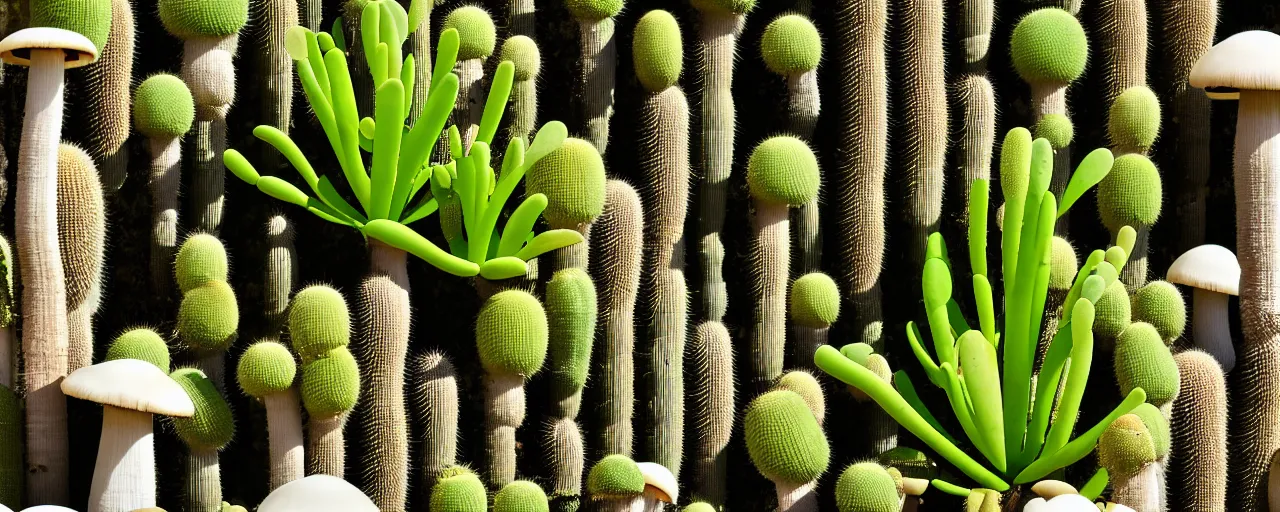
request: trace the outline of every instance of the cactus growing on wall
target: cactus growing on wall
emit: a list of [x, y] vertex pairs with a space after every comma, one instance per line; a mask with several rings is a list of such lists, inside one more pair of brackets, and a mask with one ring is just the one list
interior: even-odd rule
[[631, 456], [633, 443], [633, 418], [636, 374], [633, 356], [635, 349], [635, 309], [640, 281], [644, 229], [643, 208], [639, 195], [631, 185], [618, 180], [609, 180], [606, 184], [606, 197], [604, 207], [592, 233], [596, 255], [592, 260], [593, 281], [601, 291], [598, 298], [601, 338], [598, 344], [597, 372], [600, 376], [601, 420], [597, 445], [606, 453]]
[[601, 154], [605, 154], [609, 139], [609, 124], [613, 111], [616, 62], [615, 18], [624, 7], [624, 0], [566, 0], [565, 5], [579, 25], [582, 75], [580, 83], [585, 137]]
[[945, 57], [943, 49], [943, 2], [939, 0], [910, 0], [903, 3], [899, 31], [906, 40], [901, 48], [902, 74], [900, 79], [906, 86], [901, 97], [905, 116], [901, 131], [902, 147], [898, 165], [905, 176], [904, 182], [906, 203], [903, 216], [912, 231], [905, 245], [912, 269], [922, 266], [927, 235], [937, 229], [941, 214], [948, 119], [945, 84]]
[[291, 305], [288, 321], [291, 345], [300, 358], [300, 392], [303, 405], [308, 411], [308, 445], [306, 451], [308, 474], [327, 474], [339, 477], [344, 476], [346, 443], [343, 429], [349, 413], [358, 400], [361, 384], [359, 369], [348, 347], [350, 335], [350, 319], [346, 302], [340, 293], [328, 286], [312, 286], [298, 292]]
[[225, 399], [212, 381], [198, 369], [184, 368], [173, 372], [171, 376], [187, 393], [195, 405], [195, 415], [189, 418], [174, 418], [174, 428], [188, 448], [188, 461], [185, 482], [185, 510], [201, 512], [221, 512], [223, 503], [222, 498], [223, 494], [219, 453], [233, 438], [235, 431], [233, 414]]

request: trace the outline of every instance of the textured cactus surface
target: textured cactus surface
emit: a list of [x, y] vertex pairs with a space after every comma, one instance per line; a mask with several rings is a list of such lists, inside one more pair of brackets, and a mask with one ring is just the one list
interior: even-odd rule
[[1149, 403], [1162, 406], [1170, 402], [1176, 397], [1179, 387], [1179, 375], [1176, 363], [1156, 328], [1147, 323], [1135, 322], [1125, 329], [1116, 341], [1115, 362], [1115, 374], [1122, 394], [1128, 394], [1132, 389], [1139, 388], [1144, 389]]
[[1225, 510], [1228, 473], [1227, 421], [1228, 401], [1226, 382], [1221, 367], [1211, 355], [1197, 350], [1191, 350], [1174, 355], [1180, 375], [1180, 391], [1173, 403], [1171, 421], [1172, 452], [1170, 456], [1168, 475], [1169, 505], [1174, 511]]
[[148, 328], [137, 328], [125, 332], [118, 336], [109, 346], [104, 357], [104, 361], [123, 359], [137, 359], [151, 363], [167, 373], [170, 368], [170, 350], [163, 338], [153, 330]]
[[85, 68], [82, 78], [86, 86], [86, 109], [88, 113], [89, 132], [87, 150], [93, 157], [102, 176], [102, 186], [109, 192], [118, 191], [123, 184], [129, 163], [128, 151], [125, 145], [130, 132], [130, 88], [133, 83], [135, 21], [130, 0], [111, 0], [111, 28], [104, 47], [99, 46], [100, 54], [98, 64]]
[[830, 455], [828, 443], [810, 408], [799, 394], [788, 390], [770, 391], [757, 398], [746, 408], [744, 428], [748, 449], [752, 462], [763, 475], [777, 483], [803, 484], [813, 480], [826, 470]]
[[897, 512], [900, 508], [898, 486], [892, 476], [884, 467], [872, 462], [864, 462], [850, 465], [841, 472], [834, 489], [837, 507], [840, 512]]
[[477, 320], [476, 340], [482, 366], [489, 372], [493, 373], [518, 375], [526, 378], [531, 377], [540, 369], [547, 352], [548, 327], [546, 313], [537, 298], [520, 290], [508, 290], [490, 297], [481, 309]]
[[514, 481], [501, 489], [493, 498], [493, 511], [498, 512], [548, 512], [549, 508], [546, 494], [536, 483], [529, 481]]
[[458, 377], [454, 366], [448, 358], [440, 353], [431, 353], [421, 357], [414, 367], [418, 377], [414, 381], [417, 387], [414, 393], [416, 414], [424, 435], [422, 463], [421, 469], [423, 498], [428, 502], [440, 472], [456, 463], [459, 425], [459, 406]]
[[58, 148], [58, 240], [66, 286], [66, 303], [68, 318], [69, 340], [67, 359], [69, 372], [90, 365], [94, 359], [93, 316], [97, 313], [101, 291], [106, 225], [103, 192], [97, 169], [90, 155], [76, 146], [64, 144]]
[[430, 498], [430, 509], [451, 512], [483, 512], [488, 509], [486, 491], [484, 485], [475, 474], [462, 468], [444, 469], [444, 476], [439, 478]]
[[597, 308], [603, 316], [600, 320], [601, 337], [598, 352], [599, 395], [603, 406], [600, 411], [602, 425], [597, 433], [599, 446], [607, 453], [630, 456], [634, 442], [632, 425], [635, 398], [635, 310], [640, 282], [644, 231], [644, 213], [639, 194], [630, 184], [617, 180], [609, 180], [606, 185], [606, 203], [602, 214], [597, 220], [592, 231], [594, 256], [591, 260], [593, 279], [601, 291]]
[[1185, 329], [1187, 321], [1187, 311], [1185, 301], [1177, 287], [1166, 281], [1158, 280], [1149, 282], [1133, 294], [1131, 313], [1134, 320], [1150, 324], [1156, 328], [1167, 344], [1171, 343], [1182, 335]]

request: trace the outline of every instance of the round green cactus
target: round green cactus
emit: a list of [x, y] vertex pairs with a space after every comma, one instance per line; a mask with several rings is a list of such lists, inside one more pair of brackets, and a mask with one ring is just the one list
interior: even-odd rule
[[796, 206], [807, 204], [817, 196], [820, 183], [819, 167], [816, 157], [810, 148], [800, 139], [790, 136], [775, 136], [759, 144], [752, 153], [749, 160], [747, 180], [751, 194], [755, 199], [769, 203]]
[[135, 328], [121, 334], [109, 346], [105, 357], [106, 361], [122, 359], [136, 359], [151, 363], [167, 373], [169, 372], [171, 362], [169, 348], [163, 338], [153, 330], [148, 328]]
[[1115, 340], [1131, 323], [1131, 308], [1129, 296], [1122, 282], [1117, 280], [1107, 287], [1095, 305], [1095, 318], [1093, 326], [1094, 333], [1103, 338]]
[[90, 40], [101, 56], [108, 38], [112, 21], [112, 8], [110, 0], [30, 0], [29, 5], [30, 13], [30, 27], [50, 27], [63, 29], [78, 33]]
[[801, 397], [815, 417], [821, 422], [825, 414], [825, 399], [822, 386], [810, 372], [797, 370], [788, 372], [780, 377], [773, 389], [792, 391]]
[[794, 392], [786, 390], [774, 390], [757, 397], [747, 408], [744, 422], [745, 434], [749, 456], [760, 473], [772, 481], [800, 485], [816, 479], [827, 467], [829, 459], [829, 445], [817, 421], [802, 397]]
[[161, 73], [149, 77], [138, 86], [134, 94], [133, 109], [133, 119], [135, 128], [149, 138], [167, 138], [178, 137], [188, 132], [191, 128], [195, 114], [194, 100], [190, 91], [182, 79], [171, 74]]
[[653, 10], [644, 15], [638, 22], [634, 30], [632, 52], [636, 75], [645, 88], [653, 92], [662, 91], [676, 84], [682, 71], [683, 57], [683, 45], [679, 23], [669, 12], [662, 10]]
[[189, 418], [173, 418], [173, 425], [179, 436], [191, 448], [220, 450], [232, 440], [235, 431], [232, 411], [215, 386], [201, 371], [190, 368], [184, 368], [175, 371], [170, 375], [187, 393], [195, 406], [195, 414]]
[[623, 499], [641, 495], [644, 491], [645, 483], [644, 477], [638, 465], [631, 459], [624, 455], [614, 454], [605, 457], [595, 464], [590, 471], [587, 478], [587, 490], [592, 500]]
[[1078, 261], [1076, 252], [1070, 242], [1061, 237], [1055, 236], [1052, 239], [1050, 267], [1049, 288], [1053, 290], [1068, 290], [1073, 286], [1078, 270]]
[[304, 362], [322, 356], [331, 350], [347, 346], [350, 338], [350, 321], [347, 304], [341, 293], [331, 287], [322, 285], [312, 285], [298, 292], [294, 297], [290, 307], [288, 325], [292, 346], [299, 354]]
[[560, 147], [537, 161], [528, 171], [525, 185], [527, 194], [544, 193], [548, 199], [548, 205], [542, 216], [553, 226], [562, 227], [567, 226], [571, 227], [590, 223], [602, 214], [605, 197], [605, 174], [603, 161], [598, 151], [590, 142], [575, 138], [566, 138]]
[[493, 512], [548, 512], [549, 508], [547, 496], [540, 486], [530, 481], [518, 480], [505, 485], [494, 497], [493, 504]]
[[212, 281], [226, 282], [228, 278], [228, 260], [224, 245], [220, 240], [212, 235], [202, 233], [190, 236], [183, 242], [175, 258], [175, 279], [180, 289], [183, 293]]
[[1142, 403], [1130, 412], [1140, 418], [1149, 431], [1157, 458], [1163, 458], [1169, 455], [1171, 447], [1171, 437], [1169, 421], [1157, 407], [1149, 403]]
[[774, 73], [786, 76], [799, 75], [816, 69], [822, 56], [822, 41], [816, 27], [807, 17], [796, 14], [789, 14], [778, 17], [767, 26], [761, 39], [760, 48], [763, 59], [767, 67]]
[[1145, 322], [1154, 326], [1166, 342], [1170, 343], [1182, 335], [1186, 326], [1187, 318], [1185, 301], [1177, 287], [1167, 281], [1157, 280], [1148, 283], [1136, 291], [1132, 298], [1132, 315], [1135, 320]]
[[1154, 144], [1160, 130], [1161, 110], [1159, 100], [1151, 89], [1145, 86], [1137, 86], [1124, 90], [1113, 102], [1109, 111], [1108, 132], [1112, 144], [1118, 147], [1144, 152]]
[[182, 342], [190, 348], [203, 353], [219, 353], [227, 350], [235, 340], [239, 317], [235, 293], [227, 282], [211, 281], [201, 286], [188, 290], [183, 296], [177, 319], [177, 331]]
[[536, 297], [522, 290], [512, 289], [492, 295], [481, 307], [476, 323], [476, 341], [481, 363], [487, 372], [495, 374], [510, 374], [531, 377], [541, 368], [548, 350], [548, 327], [546, 311]]
[[288, 390], [292, 386], [296, 372], [296, 365], [293, 354], [284, 346], [274, 341], [263, 341], [250, 346], [242, 355], [237, 367], [237, 380], [241, 388], [247, 395], [259, 398]]
[[840, 475], [836, 483], [835, 497], [838, 510], [842, 512], [897, 512], [899, 508], [899, 497], [897, 484], [891, 474], [878, 464], [870, 462], [851, 464]]
[[596, 21], [614, 17], [620, 13], [624, 6], [624, 0], [565, 0], [564, 5], [574, 17], [581, 20]]
[[1068, 147], [1071, 143], [1074, 137], [1074, 126], [1071, 120], [1068, 116], [1061, 114], [1048, 114], [1041, 117], [1036, 123], [1034, 129], [1036, 138], [1045, 138], [1053, 149], [1060, 149]]
[[1098, 442], [1098, 458], [1100, 465], [1116, 476], [1132, 475], [1157, 459], [1156, 450], [1150, 433], [1140, 417], [1133, 414], [1127, 414], [1115, 420], [1102, 434]]
[[490, 14], [483, 8], [472, 5], [467, 5], [455, 9], [448, 14], [443, 23], [443, 30], [453, 29], [457, 30], [460, 42], [457, 56], [458, 60], [484, 59], [493, 54], [496, 44], [496, 28]]
[[1114, 369], [1121, 394], [1125, 395], [1135, 388], [1141, 388], [1146, 392], [1147, 402], [1161, 407], [1172, 400], [1178, 392], [1180, 385], [1178, 370], [1172, 355], [1156, 328], [1149, 324], [1136, 321], [1122, 332], [1116, 343]]
[[486, 488], [480, 479], [475, 474], [464, 468], [449, 468], [437, 481], [431, 493], [429, 509], [452, 512], [486, 512], [488, 509]]
[[1097, 194], [1098, 211], [1105, 226], [1114, 233], [1124, 226], [1130, 226], [1136, 229], [1148, 227], [1154, 224], [1160, 215], [1162, 191], [1160, 175], [1155, 165], [1145, 156], [1138, 154], [1126, 154], [1115, 159], [1111, 171], [1098, 185]]
[[545, 293], [549, 332], [555, 333], [554, 343], [550, 346], [553, 364], [552, 370], [556, 385], [564, 386], [568, 390], [580, 389], [585, 385], [590, 368], [591, 348], [597, 322], [597, 297], [593, 282], [587, 272], [581, 268], [571, 267], [556, 272], [547, 284]]
[[327, 353], [327, 357], [320, 358], [304, 363], [301, 369], [300, 390], [304, 407], [313, 416], [331, 416], [350, 410], [358, 400], [360, 388], [360, 377], [358, 365], [350, 352], [344, 348], [338, 348]]
[[1075, 80], [1083, 73], [1088, 58], [1088, 41], [1083, 28], [1075, 16], [1060, 8], [1043, 8], [1030, 13], [1020, 20], [1013, 30], [1010, 41], [1012, 61], [1017, 72], [1027, 83], [1068, 83]]
[[159, 0], [159, 15], [163, 25], [171, 34], [182, 39], [209, 38], [224, 37], [238, 33], [248, 20], [248, 0]]
[[744, 15], [755, 7], [757, 0], [690, 0], [690, 4], [696, 9], [704, 13], [725, 16]]
[[838, 286], [830, 276], [820, 272], [813, 272], [797, 278], [793, 283], [791, 290], [789, 311], [791, 318], [796, 324], [807, 327], [818, 328], [828, 327], [836, 321], [840, 312], [840, 299]]
[[536, 78], [541, 68], [541, 60], [540, 51], [536, 43], [529, 37], [522, 35], [516, 35], [505, 40], [501, 50], [501, 60], [513, 62], [514, 68], [513, 80], [524, 81]]

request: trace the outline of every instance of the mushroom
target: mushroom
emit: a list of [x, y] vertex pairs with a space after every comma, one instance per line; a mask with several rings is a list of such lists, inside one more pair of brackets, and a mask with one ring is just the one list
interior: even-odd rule
[[191, 417], [195, 411], [194, 404], [185, 391], [164, 372], [151, 363], [135, 359], [118, 359], [83, 368], [72, 373], [62, 381], [61, 388], [66, 395], [102, 404], [104, 409], [100, 443], [89, 498], [89, 512], [125, 512], [156, 505], [156, 477], [152, 414], [160, 414], [175, 417]]
[[78, 512], [73, 509], [65, 507], [53, 505], [42, 505], [38, 506], [35, 506], [24, 509], [20, 512]]
[[377, 512], [378, 509], [371, 500], [358, 489], [341, 478], [323, 474], [316, 474], [284, 484], [269, 494], [259, 506], [256, 512], [291, 512], [298, 511], [319, 512]]
[[1177, 258], [1168, 270], [1166, 278], [1169, 282], [1192, 287], [1193, 319], [1193, 340], [1195, 345], [1209, 353], [1219, 362], [1225, 374], [1235, 366], [1235, 355], [1230, 332], [1228, 304], [1228, 295], [1238, 295], [1241, 278], [1241, 268], [1235, 255], [1230, 250], [1218, 245], [1202, 245], [1186, 252]]
[[669, 469], [660, 464], [648, 462], [637, 463], [644, 478], [644, 511], [649, 512], [658, 511], [664, 509], [662, 503], [678, 504], [678, 481]]

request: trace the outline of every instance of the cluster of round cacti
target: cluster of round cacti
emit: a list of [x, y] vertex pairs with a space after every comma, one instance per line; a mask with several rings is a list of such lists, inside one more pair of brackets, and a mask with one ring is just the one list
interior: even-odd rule
[[290, 308], [288, 325], [291, 345], [300, 358], [300, 391], [304, 405], [310, 414], [317, 417], [329, 417], [342, 414], [354, 407], [360, 393], [360, 374], [355, 359], [347, 347], [350, 336], [350, 318], [345, 300], [338, 291], [328, 286], [318, 285], [303, 289], [296, 294]]
[[176, 255], [174, 277], [183, 296], [177, 317], [177, 332], [181, 342], [185, 347], [207, 357], [221, 356], [237, 338], [237, 330], [239, 326], [239, 313], [235, 292], [228, 283], [228, 258], [222, 242], [212, 235], [198, 234], [190, 236], [183, 244]]

